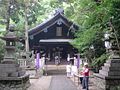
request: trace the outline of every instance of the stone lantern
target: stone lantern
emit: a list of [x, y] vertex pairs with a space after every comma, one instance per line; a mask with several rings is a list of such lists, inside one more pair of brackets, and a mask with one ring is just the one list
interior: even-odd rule
[[5, 64], [12, 63], [10, 64], [15, 63], [15, 49], [16, 41], [18, 41], [18, 39], [13, 30], [13, 26], [12, 28], [11, 26], [7, 34], [3, 37], [1, 37], [2, 39], [6, 41], [6, 46], [5, 47], [6, 51], [4, 57], [4, 61], [3, 59], [2, 63], [7, 63]]
[[4, 58], [0, 65], [0, 90], [27, 90], [27, 88], [29, 85], [30, 84], [29, 79], [29, 75], [26, 75], [25, 70], [24, 70], [21, 68], [20, 68], [15, 59], [15, 45], [17, 40], [18, 42], [18, 38], [13, 31], [13, 27], [10, 27], [8, 32], [7, 33], [4, 37], [2, 37], [0, 38], [6, 41], [6, 45], [5, 47], [6, 51], [4, 55]]
[[109, 53], [110, 55], [108, 59], [104, 65], [101, 70], [100, 69], [98, 74], [94, 74], [95, 78], [95, 83], [97, 86], [98, 87], [102, 89], [103, 90], [120, 90], [120, 61], [119, 50], [117, 44], [116, 39], [114, 35], [114, 33], [112, 30], [109, 35], [107, 33], [108, 38], [106, 37], [107, 40], [105, 41], [107, 42], [106, 45], [107, 50], [109, 50]]

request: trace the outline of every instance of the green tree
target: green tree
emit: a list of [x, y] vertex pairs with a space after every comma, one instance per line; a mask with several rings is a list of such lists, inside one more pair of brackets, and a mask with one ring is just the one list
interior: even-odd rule
[[[88, 59], [91, 64], [93, 57], [96, 58], [100, 57], [103, 53], [105, 53], [104, 41], [103, 41], [105, 29], [106, 30], [109, 28], [105, 25], [108, 23], [110, 16], [110, 12], [109, 10], [111, 9], [111, 5], [110, 1], [106, 0], [105, 2], [98, 2], [91, 0], [77, 0], [79, 1], [74, 1], [78, 3], [74, 3], [74, 13], [72, 18], [75, 17], [73, 20], [74, 20], [79, 24], [80, 28], [78, 32], [76, 34], [76, 38], [72, 44], [77, 48], [79, 49], [80, 53], [83, 53]], [[93, 45], [94, 47], [94, 54], [95, 52], [94, 56], [90, 57], [89, 56], [91, 49], [90, 51], [90, 46]]]

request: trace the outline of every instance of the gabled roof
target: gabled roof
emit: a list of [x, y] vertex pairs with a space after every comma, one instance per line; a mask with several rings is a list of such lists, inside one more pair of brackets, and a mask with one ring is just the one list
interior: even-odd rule
[[56, 15], [49, 19], [38, 25], [32, 29], [28, 31], [28, 35], [33, 35], [37, 34], [37, 33], [42, 31], [47, 27], [48, 28], [54, 23], [58, 20], [61, 19], [65, 22], [65, 25], [66, 23], [68, 27], [72, 27], [71, 26], [75, 29], [78, 29], [78, 26], [73, 23], [73, 22], [68, 20], [63, 14], [59, 13], [56, 14]]

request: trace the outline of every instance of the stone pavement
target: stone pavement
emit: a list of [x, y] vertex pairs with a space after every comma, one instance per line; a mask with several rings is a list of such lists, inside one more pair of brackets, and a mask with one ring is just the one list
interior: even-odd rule
[[[63, 65], [58, 66], [54, 65], [49, 65], [48, 67], [47, 65], [47, 70], [48, 76], [43, 76], [38, 79], [30, 79], [31, 85], [28, 89], [29, 90], [83, 90], [80, 83], [78, 86], [78, 81], [76, 82], [74, 82], [74, 78], [72, 77], [73, 78], [68, 78], [66, 77], [65, 66]], [[102, 90], [100, 89], [99, 89], [93, 84], [94, 80], [93, 75], [91, 78], [90, 76], [89, 90]]]
[[[31, 85], [28, 89], [29, 90], [83, 90], [80, 83], [78, 86], [78, 83], [74, 82], [73, 78], [68, 78], [64, 75], [54, 75], [52, 76], [43, 76], [38, 79], [30, 79]], [[89, 89], [90, 90], [102, 90], [100, 89], [99, 89], [93, 84], [94, 78], [90, 78]]]
[[30, 79], [31, 86], [27, 89], [29, 90], [50, 90], [47, 88], [49, 88], [51, 80], [51, 76], [43, 76], [38, 79]]
[[49, 89], [50, 90], [77, 90], [77, 88], [71, 80], [69, 79], [64, 75], [56, 75], [58, 76], [53, 76], [52, 79]]

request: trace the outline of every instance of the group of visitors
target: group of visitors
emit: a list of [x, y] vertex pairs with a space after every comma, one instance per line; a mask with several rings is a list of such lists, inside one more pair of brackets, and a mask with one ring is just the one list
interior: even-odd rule
[[73, 75], [78, 73], [78, 71], [76, 63], [77, 63], [76, 60], [77, 60], [76, 57], [72, 58], [70, 58], [69, 54], [67, 59], [68, 63], [66, 67], [67, 76], [68, 78], [73, 76]]
[[[88, 85], [89, 79], [89, 72], [88, 63], [84, 63], [84, 64], [81, 71], [78, 71], [77, 66], [75, 65], [70, 64], [72, 63], [68, 63], [68, 65], [66, 67], [67, 77], [69, 78], [73, 76], [74, 74], [78, 74], [80, 77], [79, 76], [82, 87], [82, 89], [89, 90], [88, 86], [90, 85]], [[74, 57], [74, 59], [75, 59], [75, 58]]]

